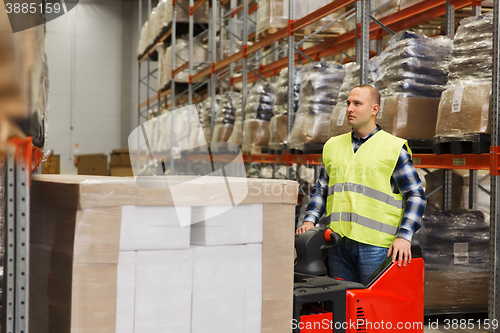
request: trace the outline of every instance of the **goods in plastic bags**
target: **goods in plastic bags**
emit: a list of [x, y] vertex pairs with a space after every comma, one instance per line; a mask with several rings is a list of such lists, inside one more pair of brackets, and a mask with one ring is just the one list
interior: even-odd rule
[[304, 150], [304, 143], [323, 143], [327, 141], [329, 137], [328, 132], [329, 125], [332, 112], [337, 103], [339, 91], [345, 76], [345, 70], [343, 66], [335, 62], [323, 62], [321, 63], [311, 63], [304, 66], [301, 72], [301, 92], [298, 111], [292, 130], [288, 138], [288, 147], [292, 149], [297, 149]]
[[219, 107], [219, 111], [215, 120], [214, 128], [214, 132], [212, 136], [212, 142], [227, 142], [232, 133], [236, 117], [236, 111], [238, 107], [238, 103], [241, 103], [241, 96], [239, 93], [227, 92], [222, 96]]
[[381, 53], [379, 62], [378, 77], [375, 85], [380, 91], [382, 96], [394, 96], [394, 94], [400, 94], [400, 96], [409, 97], [439, 98], [446, 85], [449, 61], [451, 60], [452, 41], [448, 37], [429, 38], [423, 35], [407, 31], [402, 31], [393, 36], [387, 43], [387, 48]]
[[483, 271], [488, 270], [489, 254], [489, 215], [479, 211], [458, 210], [435, 213], [426, 213], [422, 220], [422, 228], [415, 234], [414, 242], [420, 245], [422, 249], [423, 257], [426, 263], [426, 270], [431, 271], [454, 271], [458, 272], [469, 271]]
[[[202, 127], [206, 142], [209, 146], [211, 140], [212, 132], [211, 128], [212, 128], [211, 124], [212, 120], [212, 101], [211, 97], [208, 97], [205, 102], [203, 108], [201, 115], [201, 119]], [[219, 112], [219, 108], [221, 97], [220, 95], [216, 95], [214, 106], [214, 114], [216, 118], [218, 113]]]
[[453, 58], [450, 64], [450, 72], [448, 76], [449, 81], [442, 95], [439, 107], [438, 120], [436, 126], [436, 136], [448, 136], [453, 137], [468, 133], [490, 133], [490, 108], [492, 69], [493, 41], [493, 15], [489, 13], [480, 16], [467, 18], [462, 20], [454, 38]]
[[276, 88], [275, 84], [263, 83], [258, 82], [250, 89], [245, 109], [245, 119], [243, 129], [242, 150], [252, 152], [250, 151], [255, 151], [254, 147], [259, 148], [268, 147], [270, 134], [269, 129], [269, 122], [273, 115], [273, 109], [275, 98]]
[[243, 123], [242, 117], [243, 113], [242, 109], [242, 105], [241, 94], [240, 96], [237, 105], [235, 116], [235, 120], [232, 133], [231, 134], [228, 140], [228, 142], [235, 144], [233, 145], [241, 146], [242, 131]]
[[[184, 38], [177, 39], [176, 44], [175, 50], [176, 54], [175, 61], [175, 67], [177, 68], [183, 65], [189, 61], [189, 47], [188, 40]], [[193, 47], [193, 51], [194, 59], [192, 60], [195, 64], [203, 62], [207, 60], [207, 53], [205, 48], [195, 43]], [[164, 69], [165, 76], [171, 77], [172, 61], [172, 47], [168, 47], [165, 52], [164, 63], [162, 66]], [[175, 82], [189, 83], [189, 69], [186, 69], [175, 75]]]
[[[288, 68], [284, 68], [280, 73], [278, 78], [277, 85], [276, 98], [273, 110], [274, 115], [270, 123], [270, 139], [269, 144], [278, 149], [280, 148], [282, 144], [286, 143], [288, 111]], [[297, 112], [300, 93], [301, 72], [301, 66], [295, 67], [294, 86], [294, 113]]]
[[276, 88], [275, 84], [263, 83], [258, 82], [250, 90], [248, 96], [245, 108], [245, 119], [260, 119], [264, 120], [269, 121], [273, 115], [273, 108], [276, 95]]
[[152, 44], [150, 40], [149, 39], [149, 24], [147, 20], [142, 26], [137, 51], [138, 57], [141, 57], [145, 53], [147, 48]]

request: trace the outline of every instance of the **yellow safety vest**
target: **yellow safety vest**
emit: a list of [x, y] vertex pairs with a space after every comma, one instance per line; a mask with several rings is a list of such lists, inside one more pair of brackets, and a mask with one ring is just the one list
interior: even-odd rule
[[324, 146], [323, 153], [323, 160], [329, 179], [328, 195], [326, 206], [326, 213], [330, 219], [329, 227], [341, 235], [362, 243], [388, 248], [394, 240], [403, 215], [404, 202], [403, 196], [392, 192], [390, 181], [403, 145], [407, 146], [408, 152], [412, 154], [405, 140], [398, 138], [380, 129], [354, 153], [350, 133], [345, 134], [330, 138]]

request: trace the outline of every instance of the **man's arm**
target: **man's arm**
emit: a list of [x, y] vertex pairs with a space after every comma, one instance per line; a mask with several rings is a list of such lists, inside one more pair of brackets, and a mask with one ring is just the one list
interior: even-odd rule
[[389, 249], [388, 254], [392, 256], [394, 262], [399, 255], [398, 265], [401, 266], [402, 262], [405, 267], [407, 262], [411, 262], [411, 241], [415, 232], [421, 227], [421, 221], [427, 202], [425, 194], [419, 177], [412, 162], [410, 155], [404, 147], [401, 151], [396, 167], [393, 173], [392, 177], [397, 187], [405, 200], [405, 207], [401, 223], [395, 240]]
[[317, 180], [316, 180], [312, 195], [306, 210], [306, 214], [304, 220], [303, 225], [297, 229], [296, 233], [301, 234], [314, 227], [318, 221], [325, 211], [327, 195], [328, 195], [328, 185], [329, 179], [324, 166], [322, 166]]

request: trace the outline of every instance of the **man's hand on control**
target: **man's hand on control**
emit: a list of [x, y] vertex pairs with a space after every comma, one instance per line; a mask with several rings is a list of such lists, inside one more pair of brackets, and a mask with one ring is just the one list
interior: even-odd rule
[[297, 229], [296, 232], [298, 234], [303, 234], [303, 233], [316, 226], [311, 222], [304, 222], [302, 226]]
[[[396, 238], [389, 248], [387, 256], [390, 256], [392, 252], [392, 261], [395, 262], [398, 258], [398, 266], [400, 266], [403, 262], [403, 266], [406, 266], [407, 263], [411, 263], [411, 242], [405, 239], [401, 238]], [[397, 257], [399, 253], [399, 258]]]

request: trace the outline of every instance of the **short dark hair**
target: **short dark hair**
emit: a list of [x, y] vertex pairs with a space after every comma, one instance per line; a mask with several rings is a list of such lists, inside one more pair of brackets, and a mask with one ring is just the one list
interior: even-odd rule
[[368, 89], [372, 98], [372, 102], [375, 104], [378, 104], [380, 107], [380, 100], [381, 98], [378, 89], [371, 85], [359, 85], [354, 88], [363, 88]]

